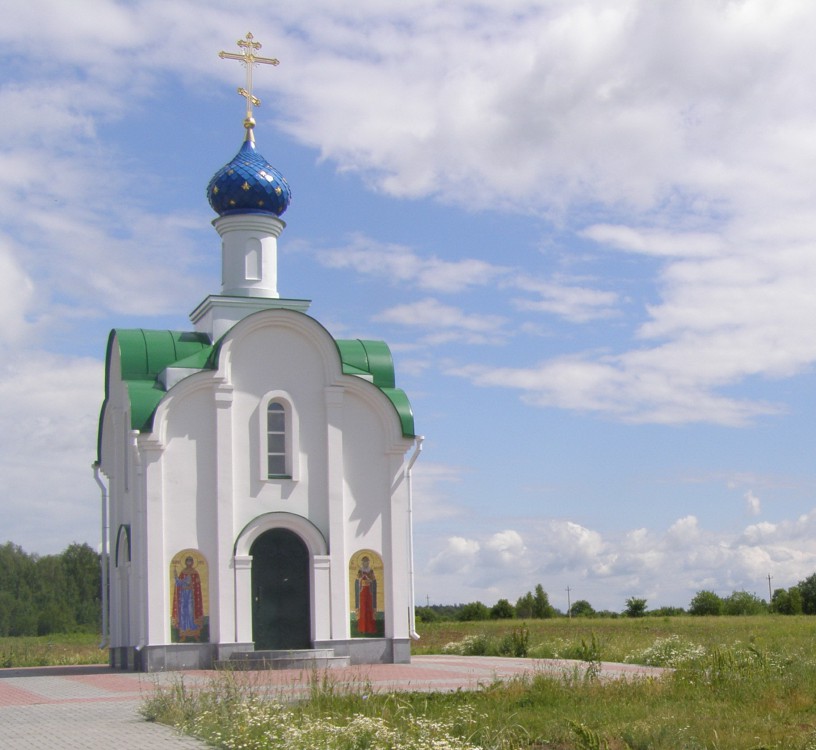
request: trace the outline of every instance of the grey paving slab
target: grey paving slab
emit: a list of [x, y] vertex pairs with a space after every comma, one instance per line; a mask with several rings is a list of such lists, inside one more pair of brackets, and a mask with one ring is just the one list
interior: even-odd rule
[[4, 750], [37, 750], [51, 748], [57, 750], [204, 750], [207, 746], [199, 741], [180, 735], [173, 729], [144, 721], [138, 714], [138, 702], [131, 700], [28, 705], [0, 708], [0, 747]]
[[[153, 750], [205, 750], [206, 744], [179, 734], [173, 729], [144, 721], [138, 713], [144, 699], [157, 688], [183, 680], [187, 686], [207, 685], [219, 675], [209, 672], [164, 673], [147, 675], [112, 671], [104, 667], [67, 667], [0, 670], [0, 750]], [[566, 674], [587, 668], [583, 662], [439, 655], [413, 657], [411, 664], [388, 665], [378, 664], [327, 670], [286, 670], [275, 672], [240, 672], [232, 675], [237, 681], [246, 680], [256, 691], [280, 699], [291, 699], [307, 693], [313, 680], [327, 679], [333, 685], [351, 690], [366, 689], [374, 692], [471, 690], [496, 681], [543, 673]], [[600, 666], [601, 679], [658, 677], [664, 669], [605, 663]]]

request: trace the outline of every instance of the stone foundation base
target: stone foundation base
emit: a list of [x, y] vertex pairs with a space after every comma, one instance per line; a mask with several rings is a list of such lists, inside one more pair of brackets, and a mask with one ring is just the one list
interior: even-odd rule
[[385, 638], [356, 638], [344, 640], [327, 640], [314, 642], [314, 648], [332, 648], [336, 656], [349, 656], [352, 665], [361, 664], [390, 663], [410, 663], [411, 658], [410, 643], [409, 639]]
[[[109, 652], [109, 665], [115, 669], [140, 672], [154, 672], [188, 670], [208, 670], [229, 659], [232, 654], [255, 651], [253, 643], [199, 644], [184, 643], [141, 647], [110, 647]], [[349, 657], [351, 664], [411, 663], [410, 639], [372, 638], [357, 638], [353, 639], [314, 641], [314, 649], [331, 649], [337, 657]]]
[[233, 653], [253, 651], [253, 643], [205, 644], [186, 644], [134, 647], [110, 647], [109, 652], [109, 661], [111, 668], [139, 672], [153, 672], [187, 670], [204, 670], [213, 669], [216, 662], [228, 659]]

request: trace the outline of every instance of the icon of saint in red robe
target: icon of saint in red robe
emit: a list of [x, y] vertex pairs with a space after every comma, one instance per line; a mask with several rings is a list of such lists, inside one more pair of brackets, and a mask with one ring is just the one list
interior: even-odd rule
[[377, 602], [377, 581], [368, 556], [362, 556], [361, 565], [358, 570], [355, 585], [355, 604], [357, 611], [357, 629], [360, 634], [376, 634], [377, 631], [375, 617]]

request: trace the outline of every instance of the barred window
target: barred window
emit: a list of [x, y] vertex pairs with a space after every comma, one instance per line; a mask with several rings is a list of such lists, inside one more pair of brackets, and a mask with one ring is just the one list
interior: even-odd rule
[[287, 456], [287, 417], [285, 407], [280, 402], [270, 402], [267, 411], [267, 460], [268, 478], [289, 476]]

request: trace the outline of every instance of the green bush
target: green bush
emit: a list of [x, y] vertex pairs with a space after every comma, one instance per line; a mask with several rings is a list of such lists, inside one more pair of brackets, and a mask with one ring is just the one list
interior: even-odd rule
[[490, 610], [481, 601], [477, 601], [465, 605], [462, 609], [459, 615], [459, 621], [478, 621], [490, 619]]
[[723, 600], [714, 591], [702, 590], [697, 593], [690, 602], [689, 610], [689, 614], [697, 616], [717, 615], [721, 615], [723, 611]]
[[515, 616], [515, 609], [511, 603], [506, 599], [501, 599], [490, 609], [490, 619], [513, 619]]

